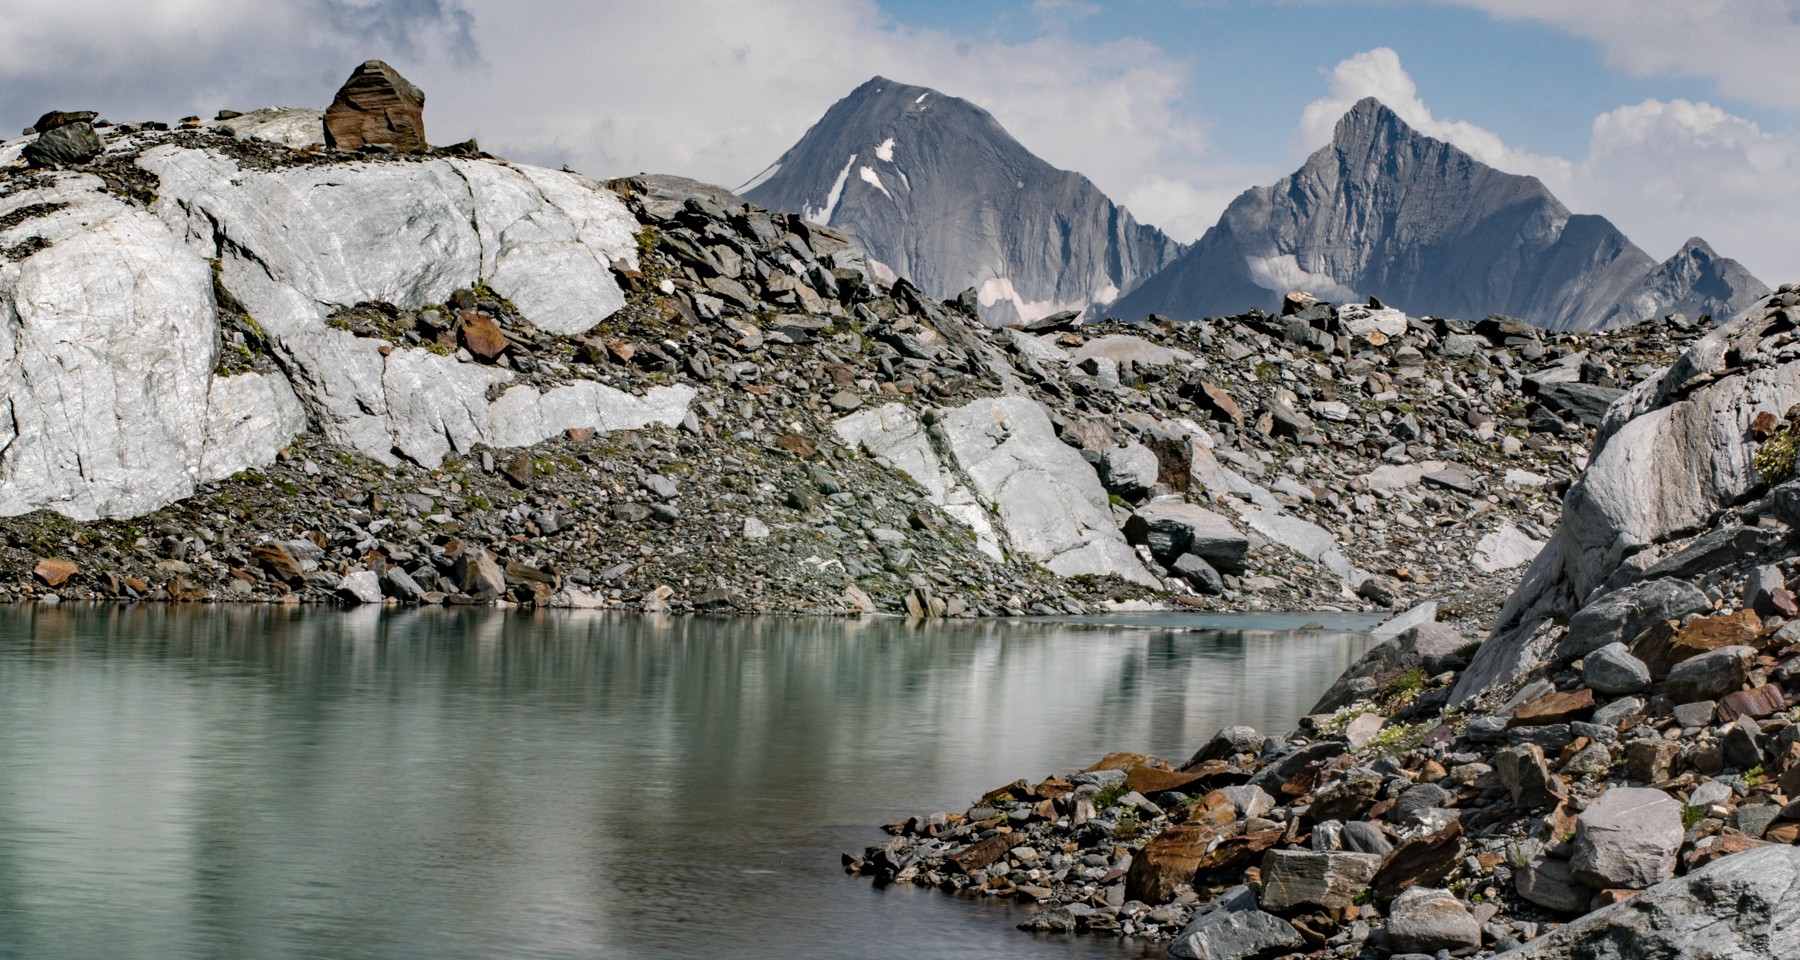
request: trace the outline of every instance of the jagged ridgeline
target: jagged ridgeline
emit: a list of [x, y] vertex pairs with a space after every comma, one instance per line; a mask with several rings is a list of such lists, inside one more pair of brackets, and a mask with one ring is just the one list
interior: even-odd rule
[[1377, 99], [1360, 100], [1337, 124], [1332, 142], [1313, 154], [1301, 169], [1274, 185], [1249, 189], [1231, 203], [1219, 222], [1173, 264], [1108, 309], [1121, 318], [1157, 314], [1184, 320], [1272, 307], [1286, 290], [1302, 289], [1341, 300], [1372, 296], [1410, 313], [1452, 317], [1513, 316], [1552, 330], [1589, 330], [1659, 319], [1672, 312], [1730, 319], [1770, 292], [1738, 262], [1719, 256], [1699, 237], [1659, 265], [1602, 216], [1572, 214], [1537, 178], [1500, 172], [1443, 141], [1417, 133]]
[[1025, 149], [981, 107], [936, 91], [876, 77], [839, 102], [772, 166], [744, 187], [746, 198], [837, 227], [870, 253], [877, 271], [909, 278], [932, 296], [951, 297], [973, 288], [982, 314], [991, 323], [1029, 322], [1065, 310], [1132, 320], [1155, 315], [1181, 320], [1273, 309], [1291, 289], [1349, 302], [1374, 297], [1415, 315], [1469, 318], [1505, 314], [1551, 330], [1589, 330], [1659, 319], [1671, 313], [1729, 319], [1769, 292], [1764, 283], [1696, 237], [1659, 264], [1603, 217], [1571, 213], [1538, 179], [1497, 171], [1450, 144], [1418, 133], [1374, 98], [1360, 101], [1338, 122], [1333, 140], [1282, 182], [1245, 191], [1198, 242], [1187, 248], [1134, 219], [1079, 174], [1057, 170]]

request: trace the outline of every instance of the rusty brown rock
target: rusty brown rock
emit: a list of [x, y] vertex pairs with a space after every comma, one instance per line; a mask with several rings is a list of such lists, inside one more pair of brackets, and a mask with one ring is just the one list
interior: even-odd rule
[[818, 453], [817, 445], [814, 441], [800, 434], [789, 433], [782, 435], [775, 440], [775, 447], [788, 452], [802, 460], [809, 460]]
[[1240, 405], [1224, 389], [1202, 380], [1199, 385], [1200, 394], [1196, 399], [1200, 400], [1203, 406], [1213, 413], [1216, 419], [1228, 421], [1241, 430], [1245, 422], [1245, 416]]
[[284, 545], [271, 541], [257, 544], [250, 551], [251, 560], [275, 577], [289, 584], [299, 584], [304, 578], [304, 571], [301, 564]]
[[1730, 723], [1742, 715], [1759, 719], [1770, 716], [1786, 707], [1786, 698], [1779, 686], [1771, 683], [1749, 690], [1728, 694], [1719, 701], [1716, 709], [1721, 722]]
[[1138, 765], [1127, 770], [1127, 789], [1149, 796], [1171, 790], [1182, 790], [1212, 775], [1215, 771], [1208, 770], [1176, 771], [1150, 765]]
[[326, 146], [340, 150], [353, 151], [369, 146], [407, 153], [428, 150], [422, 114], [425, 99], [424, 93], [381, 60], [369, 60], [357, 68], [339, 90], [324, 115]]
[[965, 874], [974, 874], [999, 860], [1014, 844], [1018, 838], [1010, 834], [998, 834], [970, 845], [951, 855], [946, 859]]
[[1459, 858], [1464, 829], [1460, 822], [1454, 822], [1432, 834], [1407, 842], [1396, 849], [1384, 862], [1373, 878], [1370, 885], [1376, 896], [1388, 901], [1410, 886], [1433, 887], [1442, 886]]
[[1537, 726], [1570, 722], [1587, 716], [1594, 708], [1594, 692], [1587, 687], [1572, 691], [1549, 693], [1521, 705], [1514, 713], [1507, 726], [1512, 727]]
[[1163, 762], [1146, 754], [1127, 752], [1114, 752], [1106, 755], [1094, 764], [1087, 768], [1082, 772], [1100, 772], [1110, 770], [1126, 772], [1136, 766], [1152, 766]]
[[460, 331], [462, 342], [472, 355], [484, 361], [493, 362], [510, 346], [510, 342], [494, 320], [484, 314], [468, 312], [463, 315]]
[[45, 585], [52, 588], [59, 587], [80, 570], [79, 565], [73, 561], [56, 558], [43, 558], [34, 566], [33, 575]]
[[1668, 663], [1671, 667], [1700, 654], [1723, 647], [1736, 645], [1757, 646], [1757, 641], [1763, 634], [1762, 619], [1753, 610], [1741, 610], [1732, 614], [1696, 619], [1681, 627], [1673, 639], [1669, 649]]
[[1220, 791], [1214, 791], [1201, 799], [1187, 820], [1161, 832], [1134, 856], [1126, 877], [1126, 897], [1149, 903], [1163, 903], [1173, 898], [1176, 885], [1192, 882], [1201, 862], [1222, 830], [1235, 821], [1235, 805]]

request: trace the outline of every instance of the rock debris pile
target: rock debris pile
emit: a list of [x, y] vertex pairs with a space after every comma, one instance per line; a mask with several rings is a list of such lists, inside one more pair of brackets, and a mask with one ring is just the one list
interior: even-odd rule
[[[430, 149], [422, 138], [422, 94], [382, 63], [361, 66], [329, 110], [224, 111], [214, 123], [112, 125], [85, 113], [45, 118], [52, 131], [85, 123], [105, 152], [21, 167], [44, 135], [0, 147], [0, 299], [24, 346], [5, 363], [18, 439], [0, 455], [0, 509], [10, 530], [0, 597], [549, 603], [658, 609], [979, 615], [1089, 611], [1161, 597], [1203, 607], [1392, 608], [1429, 596], [1458, 596], [1449, 614], [1470, 617], [1494, 606], [1558, 521], [1558, 497], [1580, 471], [1606, 403], [1704, 330], [1683, 319], [1606, 335], [1549, 335], [1502, 317], [1469, 324], [1293, 295], [1280, 316], [1079, 325], [1069, 313], [999, 331], [978, 322], [974, 293], [946, 303], [881, 279], [840, 233], [685, 180], [648, 176], [605, 183], [489, 158], [472, 144]], [[71, 311], [63, 291], [112, 288], [133, 262], [158, 263], [159, 284], [98, 311]], [[58, 363], [78, 343], [106, 343], [105, 364]], [[469, 555], [492, 558], [502, 581], [468, 579]], [[53, 584], [31, 572], [45, 559], [75, 568]], [[149, 381], [115, 377], [118, 369], [153, 370]], [[173, 325], [147, 337], [151, 314]]]
[[1568, 493], [1568, 513], [1486, 641], [1469, 641], [1425, 603], [1377, 629], [1384, 636], [1285, 737], [1228, 727], [1179, 765], [1138, 754], [1114, 754], [1081, 771], [998, 787], [965, 812], [916, 817], [887, 827], [893, 838], [845, 860], [849, 870], [881, 879], [1044, 904], [1025, 927], [1169, 940], [1172, 956], [1214, 958], [1441, 955], [1552, 958], [1647, 956], [1778, 957], [1800, 949], [1793, 923], [1800, 863], [1800, 613], [1792, 590], [1800, 516], [1800, 480], [1792, 479], [1800, 432], [1791, 411], [1800, 393], [1800, 291], [1785, 289], [1747, 316], [1694, 341], [1676, 362], [1634, 387], [1605, 413], [1588, 468]]

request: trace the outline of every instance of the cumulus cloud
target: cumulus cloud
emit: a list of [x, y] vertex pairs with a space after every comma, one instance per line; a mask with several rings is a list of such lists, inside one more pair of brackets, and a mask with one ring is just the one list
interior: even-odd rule
[[1736, 258], [1768, 283], [1800, 278], [1800, 219], [1791, 214], [1800, 204], [1800, 132], [1767, 133], [1750, 121], [1707, 103], [1649, 100], [1605, 113], [1594, 120], [1587, 157], [1573, 159], [1539, 155], [1507, 146], [1498, 135], [1469, 122], [1446, 120], [1433, 115], [1394, 50], [1380, 47], [1346, 59], [1328, 73], [1328, 95], [1306, 106], [1295, 134], [1295, 146], [1308, 150], [1329, 142], [1336, 120], [1360, 98], [1375, 95], [1418, 131], [1455, 144], [1483, 162], [1509, 172], [1538, 176], [1572, 211], [1605, 215], [1653, 257], [1669, 257], [1689, 236], [1702, 235], [1723, 255]]
[[1501, 18], [1540, 21], [1596, 42], [1609, 64], [1637, 76], [1672, 75], [1712, 79], [1721, 95], [1761, 105], [1800, 108], [1800, 72], [1787, 67], [1800, 43], [1800, 7], [1792, 0], [1500, 0], [1438, 0], [1447, 3], [1476, 8]]
[[1765, 132], [1754, 123], [1706, 103], [1647, 101], [1611, 111], [1595, 119], [1588, 157], [1580, 164], [1572, 197], [1582, 205], [1604, 213], [1653, 254], [1666, 255], [1690, 234], [1705, 237], [1724, 255], [1734, 257], [1771, 285], [1800, 279], [1800, 219], [1793, 214], [1800, 206], [1800, 131]]
[[1210, 223], [1224, 205], [1209, 192], [1140, 189], [1157, 178], [1197, 182], [1207, 177], [1207, 131], [1188, 103], [1188, 63], [1145, 40], [1090, 43], [1058, 26], [1089, 11], [1083, 0], [1049, 0], [1039, 5], [1040, 35], [1016, 43], [902, 26], [885, 17], [874, 0], [539, 0], [526, 8], [507, 0], [67, 0], [0, 0], [0, 112], [21, 127], [49, 108], [95, 108], [115, 119], [162, 119], [277, 103], [322, 106], [355, 65], [369, 56], [387, 59], [428, 92], [427, 130], [436, 143], [478, 136], [485, 149], [525, 161], [570, 166], [597, 177], [655, 170], [734, 186], [752, 177], [800, 137], [836, 100], [876, 73], [935, 88], [985, 106], [1030, 149], [1057, 166], [1084, 172], [1114, 197], [1139, 196], [1134, 212], [1149, 223]]

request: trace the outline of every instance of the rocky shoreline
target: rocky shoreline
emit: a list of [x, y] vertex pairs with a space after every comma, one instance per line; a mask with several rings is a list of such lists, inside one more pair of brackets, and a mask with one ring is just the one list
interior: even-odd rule
[[1044, 905], [1023, 927], [1169, 941], [1171, 956], [1193, 958], [1469, 956], [1523, 958], [1792, 956], [1800, 947], [1800, 711], [1789, 693], [1800, 681], [1800, 613], [1789, 585], [1799, 563], [1800, 485], [1793, 477], [1800, 392], [1800, 292], [1788, 287], [1744, 318], [1719, 329], [1612, 405], [1557, 533], [1480, 642], [1437, 620], [1436, 604], [1424, 603], [1376, 628], [1383, 640], [1341, 677], [1293, 732], [1278, 737], [1229, 726], [1183, 761], [1116, 753], [1085, 769], [999, 786], [963, 812], [920, 816], [887, 826], [892, 839], [845, 858], [846, 869], [883, 881], [933, 886], [964, 896], [1012, 898]]

